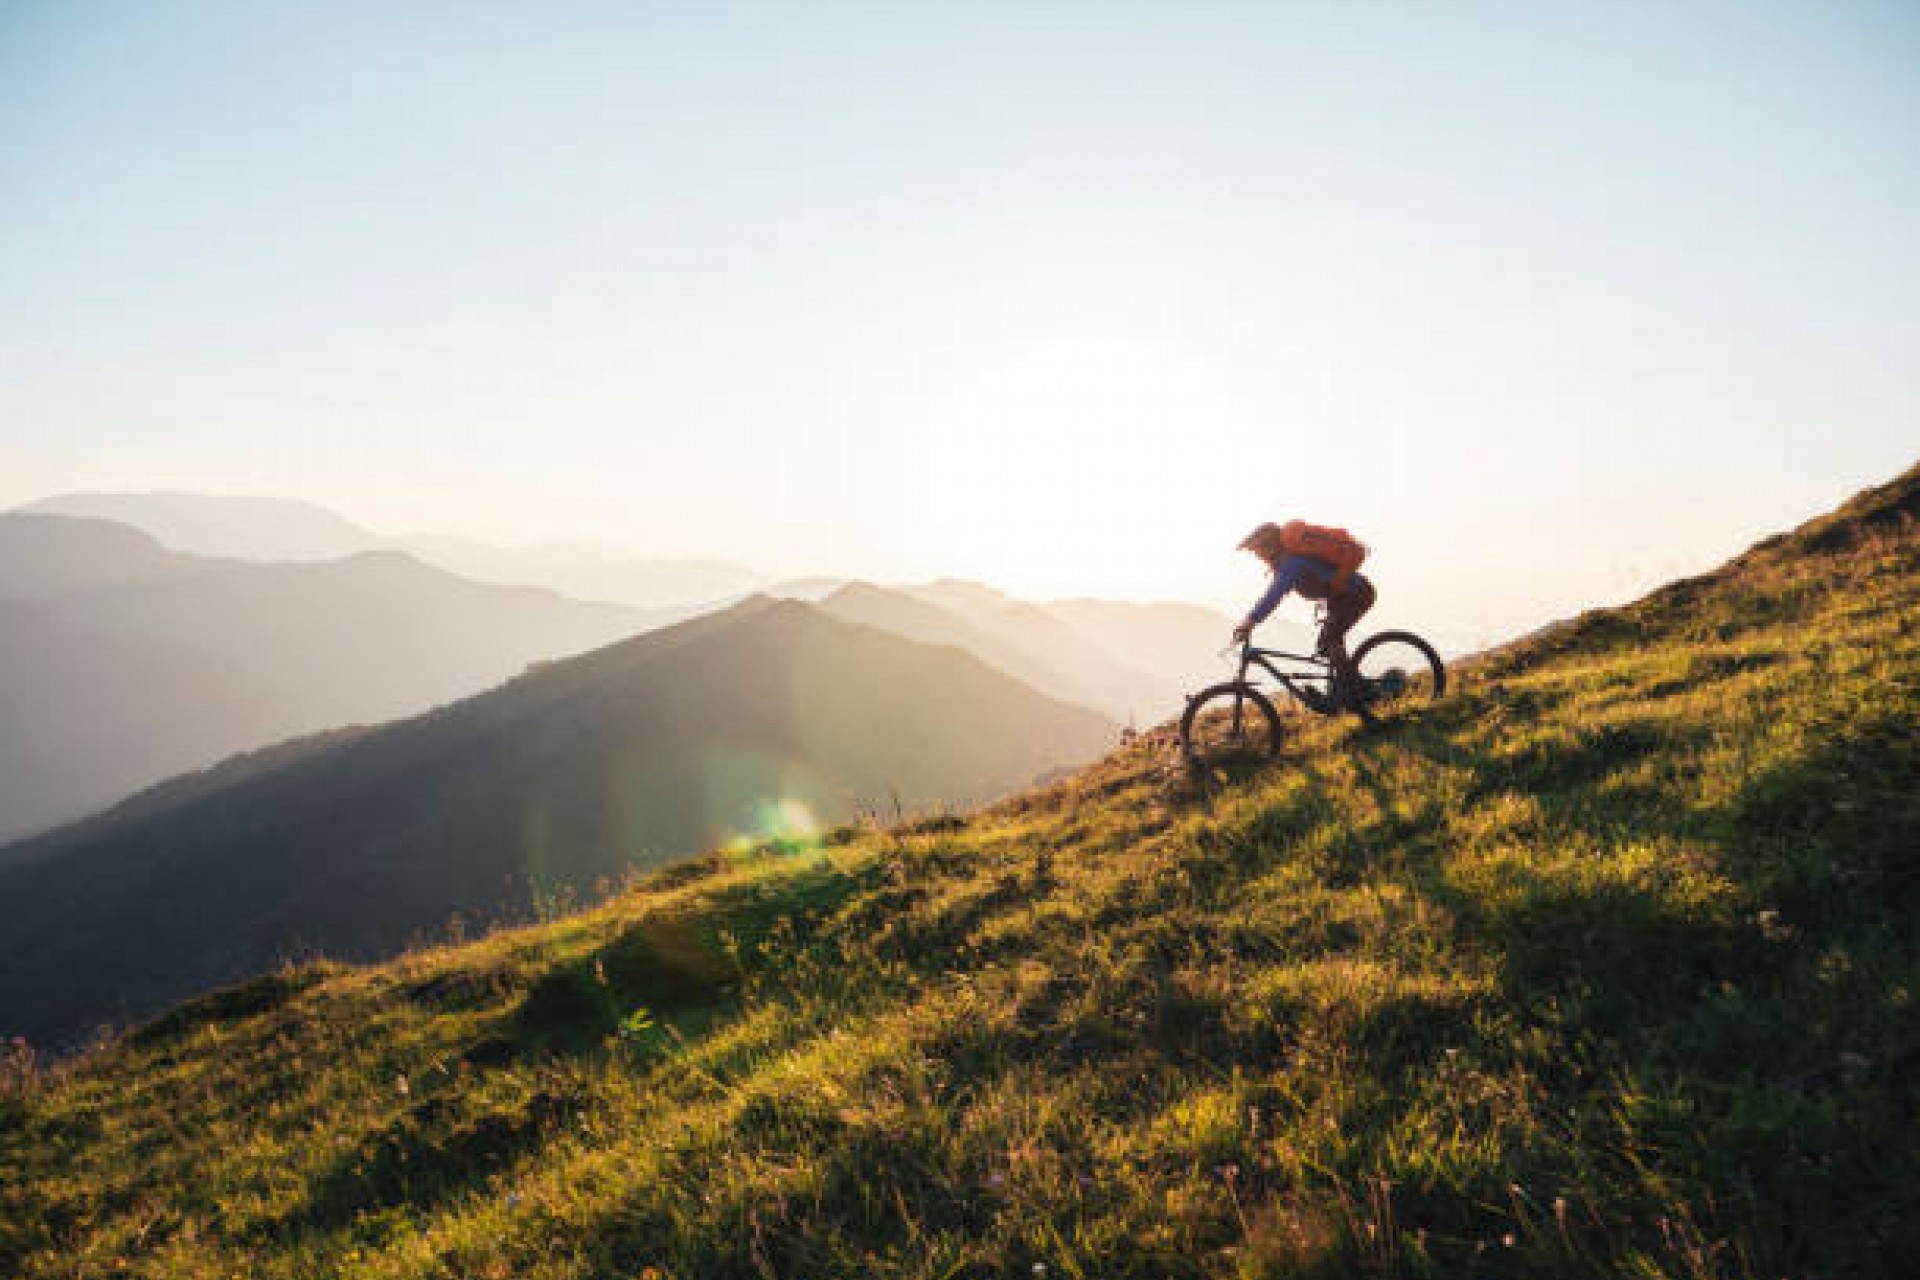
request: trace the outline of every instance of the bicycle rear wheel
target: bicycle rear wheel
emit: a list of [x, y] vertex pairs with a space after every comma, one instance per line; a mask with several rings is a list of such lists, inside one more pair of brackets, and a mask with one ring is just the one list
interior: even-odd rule
[[1236, 681], [1210, 687], [1190, 698], [1180, 725], [1180, 743], [1190, 765], [1197, 769], [1265, 759], [1277, 753], [1280, 740], [1280, 718], [1272, 703], [1252, 686]]
[[1354, 686], [1347, 701], [1362, 719], [1371, 724], [1401, 715], [1439, 699], [1446, 690], [1446, 671], [1434, 647], [1415, 634], [1403, 631], [1388, 631], [1369, 638], [1354, 651], [1352, 659]]

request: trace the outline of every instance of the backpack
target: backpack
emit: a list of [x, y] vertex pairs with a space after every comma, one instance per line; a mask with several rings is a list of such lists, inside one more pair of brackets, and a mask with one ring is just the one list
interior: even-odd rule
[[1343, 528], [1309, 524], [1296, 519], [1280, 527], [1279, 544], [1291, 553], [1312, 557], [1330, 565], [1335, 569], [1329, 584], [1337, 594], [1346, 591], [1352, 576], [1368, 554], [1367, 548]]

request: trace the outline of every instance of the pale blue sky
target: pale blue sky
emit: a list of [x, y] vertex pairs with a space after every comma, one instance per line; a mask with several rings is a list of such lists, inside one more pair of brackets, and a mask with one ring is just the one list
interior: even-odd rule
[[1230, 547], [1253, 522], [1292, 515], [1349, 524], [1372, 543], [1387, 616], [1465, 638], [1502, 634], [1704, 565], [1920, 458], [1920, 5], [1832, 3], [1376, 4], [118, 4], [0, 3], [0, 506], [66, 489], [167, 487], [304, 496], [378, 528], [609, 539], [654, 552], [720, 554], [790, 572], [982, 576], [1023, 592], [1251, 599], [1260, 584]]

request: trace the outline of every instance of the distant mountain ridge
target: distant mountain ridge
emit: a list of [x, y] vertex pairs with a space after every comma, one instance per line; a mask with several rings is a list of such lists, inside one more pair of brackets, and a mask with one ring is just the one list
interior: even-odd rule
[[[1228, 646], [1235, 619], [1205, 606], [1176, 601], [1134, 602], [1078, 598], [1046, 601], [1041, 606], [1131, 666], [1150, 673], [1188, 693], [1224, 678], [1231, 659], [1221, 653]], [[1313, 639], [1308, 629], [1283, 618], [1272, 618], [1263, 625], [1258, 642], [1266, 646], [1311, 652]]]
[[973, 626], [995, 637], [1001, 644], [1058, 673], [1061, 688], [1071, 690], [1075, 699], [1124, 721], [1153, 724], [1179, 714], [1180, 698], [1176, 684], [1158, 675], [1130, 666], [1076, 627], [1037, 604], [1012, 597], [983, 583], [945, 578], [932, 583], [899, 588], [903, 593], [963, 618]]
[[575, 653], [681, 617], [571, 601], [544, 590], [473, 584], [391, 550], [364, 551], [343, 559], [269, 564], [178, 553], [123, 525], [81, 517], [0, 513], [0, 841], [73, 818], [173, 774], [298, 734], [409, 714], [496, 684], [534, 661]]
[[[882, 586], [826, 575], [776, 580], [757, 569], [720, 560], [649, 556], [587, 541], [518, 546], [441, 533], [378, 534], [313, 504], [286, 499], [169, 492], [64, 494], [30, 503], [20, 511], [111, 519], [146, 532], [173, 550], [244, 560], [325, 560], [374, 550], [397, 550], [475, 582], [546, 587], [577, 600], [651, 609], [679, 607], [681, 617], [734, 602], [754, 592], [817, 603], [855, 586], [915, 597], [957, 620], [936, 626], [928, 616], [906, 624], [900, 633], [920, 638], [942, 625], [972, 638], [957, 642], [1040, 688], [1121, 718], [1152, 722], [1172, 714], [1178, 694], [1217, 679], [1218, 651], [1233, 621], [1216, 612], [1190, 603], [1072, 600], [1038, 603], [1017, 599], [987, 584], [960, 579]], [[1292, 644], [1304, 632], [1276, 621], [1267, 630], [1278, 641]]]
[[94, 818], [0, 852], [0, 1025], [42, 1037], [72, 1037], [97, 1021], [133, 1018], [212, 985], [260, 971], [306, 946], [360, 959], [388, 954], [457, 915], [483, 919], [530, 908], [536, 894], [567, 887], [574, 891], [726, 841], [845, 821], [861, 810], [973, 804], [1097, 755], [1115, 741], [1118, 726], [1090, 711], [1045, 697], [960, 650], [917, 644], [800, 603], [760, 599], [533, 670], [492, 691], [392, 725], [288, 744], [158, 788]]
[[71, 493], [37, 500], [15, 509], [22, 514], [60, 515], [116, 522], [141, 530], [171, 550], [187, 553], [265, 561], [328, 560], [387, 546], [378, 536], [315, 504], [277, 497], [157, 491], [142, 493]]
[[[1018, 599], [984, 583], [945, 578], [931, 583], [884, 586], [863, 582], [812, 582], [806, 595], [831, 612], [925, 642], [955, 644], [1048, 694], [1094, 707], [1119, 720], [1148, 726], [1177, 716], [1184, 694], [1220, 678], [1221, 650], [1234, 624], [1227, 617], [1203, 606], [1176, 602], [1132, 602], [1083, 599], [1038, 603]], [[1290, 639], [1282, 623], [1280, 642]]]
[[589, 543], [554, 543], [514, 546], [443, 534], [410, 534], [393, 539], [394, 544], [430, 563], [478, 581], [545, 586], [577, 599], [649, 608], [678, 605], [713, 604], [759, 590], [770, 582], [768, 574], [724, 560], [643, 556], [621, 548]]
[[[401, 716], [485, 688], [522, 668], [720, 607], [724, 601], [627, 611], [555, 596], [552, 586], [505, 588], [461, 579], [313, 504], [278, 499], [162, 494], [65, 494], [0, 517], [0, 841], [79, 816], [170, 775], [293, 735]], [[894, 588], [815, 577], [782, 582], [776, 593], [816, 601], [839, 595], [830, 610], [916, 640], [957, 645], [1035, 689], [1140, 725], [1172, 718], [1196, 663], [1209, 661], [1227, 621], [1191, 606], [1080, 602], [1036, 606], [979, 583], [952, 580]], [[586, 596], [673, 596], [740, 588], [760, 575], [719, 562], [647, 561], [591, 545], [519, 549], [425, 535], [400, 541], [431, 545], [447, 561], [575, 587]], [[271, 551], [298, 557], [289, 561], [252, 558]], [[168, 548], [156, 532], [197, 550]], [[1115, 657], [1122, 650], [1159, 669]], [[112, 520], [60, 510], [111, 513]]]
[[218, 563], [193, 555], [168, 550], [150, 535], [125, 524], [98, 519], [34, 513], [0, 513], [0, 602], [42, 599], [69, 593], [183, 578], [218, 567]]
[[767, 585], [768, 574], [719, 560], [645, 556], [617, 547], [574, 542], [519, 546], [439, 533], [377, 534], [313, 503], [274, 497], [172, 492], [145, 493], [73, 493], [41, 499], [16, 509], [21, 514], [63, 515], [115, 521], [143, 531], [174, 551], [255, 561], [325, 561], [372, 551], [403, 551], [424, 562], [473, 581], [498, 585], [544, 587], [585, 602], [602, 602], [642, 608], [717, 604]]
[[1047, 618], [1037, 631], [1031, 624], [1038, 615], [1004, 608], [1005, 597], [993, 592], [995, 613], [980, 621], [977, 608], [966, 613], [928, 599], [921, 588], [884, 588], [857, 581], [819, 601], [825, 611], [922, 642], [957, 646], [1034, 688], [1055, 697], [1095, 708], [1119, 721], [1148, 717], [1161, 710], [1161, 719], [1174, 713], [1173, 690], [1145, 673], [1121, 668], [1110, 655], [1079, 636], [1066, 636]]

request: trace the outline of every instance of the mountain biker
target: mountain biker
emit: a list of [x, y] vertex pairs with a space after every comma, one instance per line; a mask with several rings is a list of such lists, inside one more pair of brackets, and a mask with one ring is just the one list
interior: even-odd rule
[[1316, 651], [1332, 663], [1336, 672], [1344, 676], [1349, 663], [1345, 642], [1348, 631], [1376, 602], [1376, 588], [1354, 568], [1343, 572], [1333, 561], [1296, 550], [1297, 543], [1280, 524], [1262, 523], [1240, 542], [1238, 549], [1252, 552], [1268, 566], [1273, 576], [1267, 590], [1232, 631], [1235, 642], [1246, 642], [1256, 628], [1291, 591], [1305, 598], [1323, 602], [1325, 613]]

